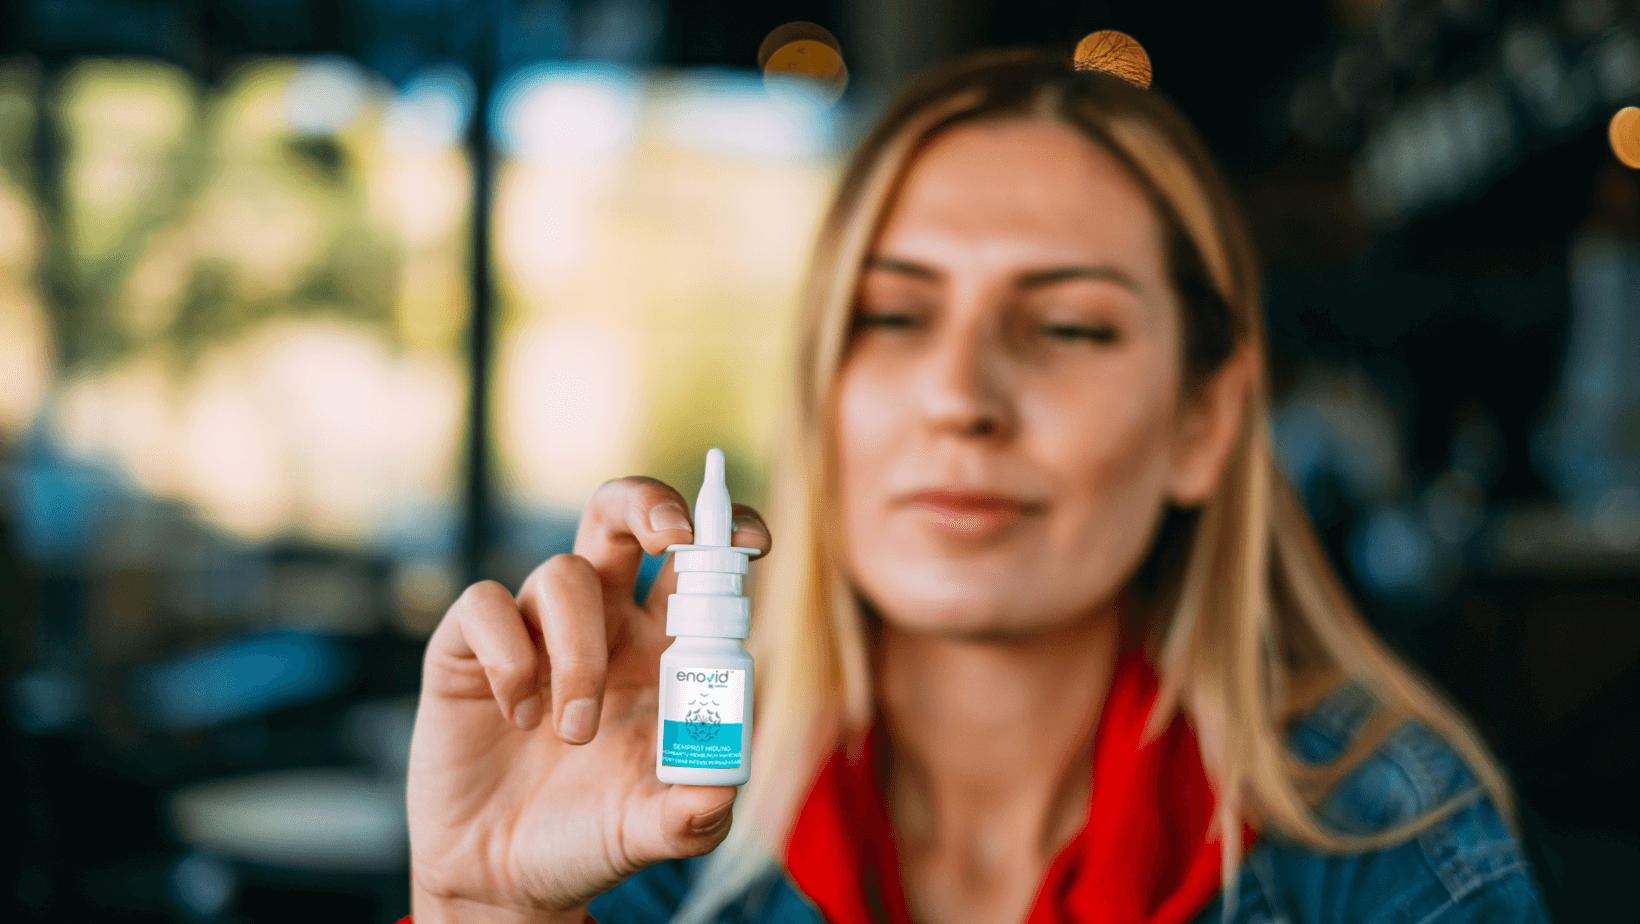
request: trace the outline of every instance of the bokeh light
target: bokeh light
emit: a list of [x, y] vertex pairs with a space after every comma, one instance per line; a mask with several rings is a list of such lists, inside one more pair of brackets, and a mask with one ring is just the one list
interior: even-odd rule
[[34, 294], [20, 287], [0, 286], [0, 436], [21, 433], [30, 424], [45, 395], [50, 379], [53, 354], [47, 321]]
[[[803, 90], [782, 97], [779, 90], [773, 93], [760, 92], [754, 79], [741, 72], [713, 72], [682, 80], [656, 81], [653, 97], [657, 127], [668, 141], [696, 151], [745, 159], [768, 161], [816, 157], [827, 153], [834, 139], [835, 121], [826, 109], [831, 101]], [[806, 84], [806, 78], [790, 78]]]
[[840, 45], [829, 31], [812, 22], [799, 21], [785, 24], [770, 32], [761, 44], [758, 53], [758, 66], [762, 70], [766, 89], [776, 99], [829, 106], [839, 100], [847, 85], [849, 76]]
[[630, 144], [637, 123], [640, 82], [638, 76], [628, 68], [600, 63], [540, 64], [513, 73], [498, 89], [493, 106], [494, 124], [503, 153], [519, 157], [560, 161], [590, 161], [615, 156]]
[[359, 64], [344, 56], [320, 56], [303, 61], [285, 87], [285, 101], [288, 123], [297, 133], [318, 135], [334, 133], [345, 129], [360, 112], [370, 93], [370, 76]]
[[1103, 30], [1089, 34], [1078, 43], [1074, 53], [1074, 66], [1080, 70], [1098, 70], [1111, 73], [1142, 88], [1148, 88], [1152, 79], [1152, 68], [1149, 56], [1137, 40], [1118, 30]]
[[516, 334], [504, 346], [499, 367], [498, 383], [504, 458], [516, 482], [513, 488], [528, 499], [571, 509], [583, 503], [597, 485], [630, 466], [640, 420], [643, 374], [630, 333], [592, 320], [539, 321]]
[[185, 71], [159, 62], [93, 59], [80, 64], [64, 78], [59, 115], [61, 128], [72, 141], [64, 175], [73, 250], [81, 266], [92, 267], [118, 258], [128, 239], [176, 197], [179, 180], [175, 166], [185, 147], [185, 137], [194, 129], [195, 89]]
[[456, 146], [466, 130], [473, 111], [475, 89], [470, 77], [465, 70], [452, 66], [439, 66], [427, 69], [413, 77], [388, 105], [382, 123], [383, 139], [392, 148], [402, 151], [440, 151]]
[[168, 799], [169, 821], [186, 840], [217, 855], [288, 869], [336, 871], [392, 871], [398, 869], [407, 844], [403, 783], [345, 770], [323, 768], [275, 771], [209, 780], [178, 789]]
[[758, 65], [760, 69], [767, 67], [770, 59], [777, 51], [791, 43], [799, 41], [811, 41], [825, 45], [841, 56], [841, 45], [830, 31], [815, 23], [806, 21], [794, 21], [783, 24], [771, 31], [760, 45], [758, 53]]
[[597, 485], [612, 477], [641, 472], [679, 485], [698, 476], [699, 456], [709, 444], [748, 460], [766, 459], [778, 426], [797, 283], [833, 176], [841, 112], [837, 107], [792, 104], [770, 95], [755, 70], [705, 69], [642, 74], [619, 109], [636, 117], [614, 144], [568, 157], [543, 148], [510, 148], [497, 169], [494, 219], [499, 320], [494, 392], [496, 449], [501, 493], [516, 516], [572, 519]]
[[461, 69], [432, 65], [412, 77], [401, 92], [346, 58], [305, 59], [252, 58], [234, 67], [220, 86], [204, 87], [170, 64], [89, 58], [65, 73], [58, 110], [67, 158], [64, 185], [67, 265], [54, 268], [72, 298], [108, 308], [61, 314], [55, 339], [35, 290], [36, 263], [48, 261], [38, 209], [20, 185], [0, 174], [0, 431], [21, 435], [39, 408], [50, 410], [42, 432], [76, 462], [101, 466], [137, 494], [177, 503], [240, 541], [297, 538], [344, 547], [395, 543], [411, 521], [450, 515], [466, 387], [458, 348], [465, 317], [470, 170], [458, 143], [473, 110], [471, 81]]
[[42, 236], [36, 211], [26, 192], [0, 175], [0, 442], [8, 435], [20, 433], [30, 424], [47, 391], [54, 361], [49, 322], [32, 284]]
[[1640, 107], [1629, 106], [1618, 111], [1611, 119], [1608, 132], [1611, 146], [1618, 159], [1631, 168], [1640, 169]]

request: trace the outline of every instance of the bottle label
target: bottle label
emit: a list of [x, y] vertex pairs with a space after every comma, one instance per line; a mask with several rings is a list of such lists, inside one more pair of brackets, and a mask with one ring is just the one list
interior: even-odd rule
[[735, 769], [740, 767], [744, 702], [745, 669], [680, 668], [672, 670], [663, 680], [665, 684], [661, 763], [665, 766], [687, 768]]

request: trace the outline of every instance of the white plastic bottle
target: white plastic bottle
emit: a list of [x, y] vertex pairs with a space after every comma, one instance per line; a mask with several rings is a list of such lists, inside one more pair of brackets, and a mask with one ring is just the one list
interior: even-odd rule
[[753, 712], [753, 660], [741, 642], [750, 634], [750, 610], [743, 586], [749, 558], [757, 549], [730, 546], [732, 511], [725, 481], [723, 452], [716, 447], [708, 450], [705, 477], [694, 508], [694, 543], [668, 546], [678, 578], [676, 592], [669, 596], [666, 633], [675, 639], [660, 658], [656, 772], [662, 782], [699, 785], [739, 785], [748, 781]]

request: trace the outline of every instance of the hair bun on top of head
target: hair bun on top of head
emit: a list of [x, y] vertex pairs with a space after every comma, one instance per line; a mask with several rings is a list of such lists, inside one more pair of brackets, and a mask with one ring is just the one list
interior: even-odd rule
[[1102, 30], [1088, 35], [1077, 44], [1072, 62], [1077, 70], [1096, 70], [1112, 74], [1142, 89], [1148, 89], [1152, 78], [1152, 68], [1148, 55], [1138, 41], [1118, 30]]

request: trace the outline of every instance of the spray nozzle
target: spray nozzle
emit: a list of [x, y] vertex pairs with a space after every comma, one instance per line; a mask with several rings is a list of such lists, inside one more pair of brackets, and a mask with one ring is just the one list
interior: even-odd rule
[[713, 447], [707, 451], [705, 475], [694, 508], [694, 539], [696, 545], [726, 547], [730, 545], [732, 530], [732, 509], [726, 485], [724, 455], [720, 448]]
[[732, 510], [725, 480], [724, 454], [716, 447], [707, 452], [705, 476], [694, 507], [694, 544], [671, 544], [667, 550], [674, 553], [674, 567], [678, 576], [676, 592], [669, 597], [666, 634], [742, 639], [748, 637], [750, 622], [749, 602], [743, 594], [743, 577], [747, 572], [749, 559], [758, 552], [754, 547], [731, 547]]

